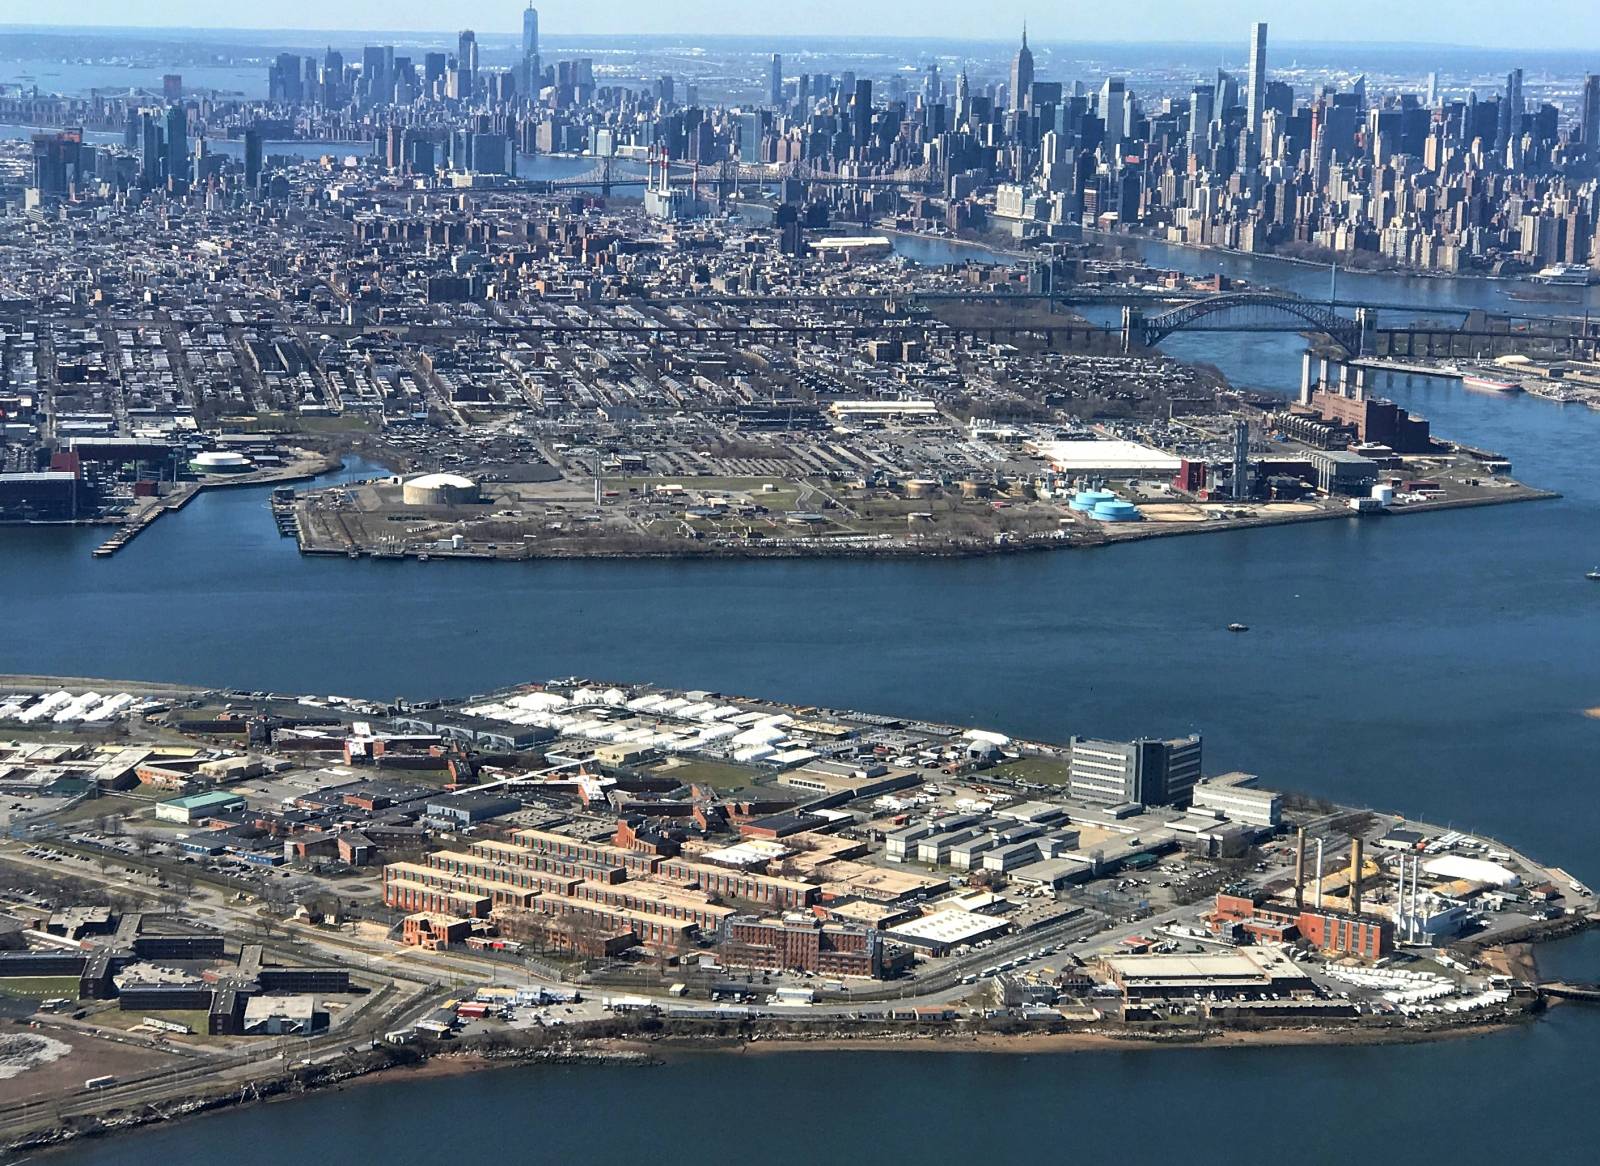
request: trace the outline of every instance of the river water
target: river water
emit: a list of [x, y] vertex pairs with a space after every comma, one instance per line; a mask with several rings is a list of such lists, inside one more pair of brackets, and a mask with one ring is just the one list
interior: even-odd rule
[[[1164, 539], [1097, 550], [960, 561], [400, 563], [303, 558], [274, 532], [262, 490], [209, 492], [107, 561], [89, 557], [103, 531], [0, 529], [0, 670], [115, 676], [379, 696], [461, 694], [519, 680], [581, 674], [841, 705], [981, 725], [1028, 737], [1205, 732], [1208, 771], [1249, 768], [1273, 784], [1493, 833], [1592, 882], [1600, 876], [1600, 802], [1593, 790], [1600, 725], [1582, 712], [1600, 704], [1600, 587], [1582, 578], [1600, 559], [1600, 412], [1537, 400], [1476, 395], [1443, 381], [1412, 377], [1382, 381], [1379, 390], [1432, 420], [1436, 432], [1508, 453], [1522, 479], [1565, 495], [1553, 502]], [[402, 1163], [434, 1158], [438, 1129], [468, 1158], [507, 1149], [526, 1162], [646, 1151], [670, 1160], [810, 1162], [832, 1145], [892, 1145], [941, 1160], [972, 1154], [1181, 1153], [1192, 1161], [1225, 1161], [1240, 1138], [1288, 1121], [1288, 1142], [1325, 1161], [1350, 1143], [1465, 1161], [1580, 1160], [1571, 1130], [1600, 1082], [1592, 1057], [1600, 1016], [1568, 1007], [1546, 1023], [1495, 1037], [1400, 1049], [1266, 1049], [995, 1058], [901, 1053], [691, 1059], [665, 1071], [519, 1070], [340, 1093], [186, 1124], [68, 1153], [67, 1162], [264, 1161], [334, 1149]], [[1164, 346], [1175, 356], [1213, 362], [1238, 383], [1288, 392], [1299, 382], [1295, 337], [1185, 334]], [[1350, 276], [1340, 294], [1450, 306], [1492, 302], [1504, 289], [1481, 283]], [[1155, 247], [1158, 262], [1299, 288], [1326, 287], [1325, 271]], [[1600, 945], [1589, 935], [1551, 950], [1551, 966], [1565, 975], [1600, 979]], [[749, 1122], [765, 1111], [808, 1116], [797, 1138]], [[706, 1142], [715, 1112], [736, 1123]], [[1508, 1092], [1479, 1105], [1488, 1082]], [[1156, 1103], [1178, 1120], [1149, 1122]]]

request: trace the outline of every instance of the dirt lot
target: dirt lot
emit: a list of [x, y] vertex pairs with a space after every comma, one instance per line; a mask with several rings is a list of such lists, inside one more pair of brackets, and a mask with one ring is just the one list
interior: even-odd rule
[[82, 1088], [85, 1079], [103, 1075], [126, 1076], [142, 1073], [174, 1063], [177, 1058], [157, 1051], [97, 1038], [67, 1027], [48, 1026], [35, 1030], [19, 1026], [0, 1027], [0, 1040], [13, 1036], [38, 1035], [68, 1046], [69, 1050], [58, 1058], [26, 1069], [14, 1076], [0, 1080], [0, 1106], [38, 1094], [62, 1093]]

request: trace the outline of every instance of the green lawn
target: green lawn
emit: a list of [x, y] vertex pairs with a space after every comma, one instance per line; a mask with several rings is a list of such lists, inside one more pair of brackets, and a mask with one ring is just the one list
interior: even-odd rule
[[707, 760], [694, 760], [675, 766], [658, 766], [650, 771], [659, 775], [670, 776], [686, 785], [695, 783], [709, 785], [718, 789], [735, 789], [751, 784], [755, 775], [751, 770], [731, 764]]
[[1013, 779], [1044, 784], [1064, 785], [1068, 782], [1069, 770], [1066, 760], [1040, 757], [1026, 757], [996, 767], [989, 772]]
[[[93, 1017], [97, 1023], [107, 1026], [131, 1030], [140, 1026], [145, 1018], [149, 1017], [187, 1026], [196, 1036], [203, 1037], [208, 1036], [209, 1014], [206, 1010], [154, 1010], [144, 1011], [134, 1010], [124, 1011], [113, 1007]], [[181, 1038], [184, 1034], [169, 1034]]]
[[15, 997], [40, 999], [63, 998], [77, 1001], [79, 989], [79, 979], [75, 976], [41, 977], [0, 977], [0, 992]]

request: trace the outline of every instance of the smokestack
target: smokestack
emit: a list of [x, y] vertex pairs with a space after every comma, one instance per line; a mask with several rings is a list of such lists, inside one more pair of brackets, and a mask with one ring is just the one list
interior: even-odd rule
[[1302, 374], [1300, 392], [1300, 404], [1306, 406], [1311, 405], [1311, 400], [1313, 380], [1313, 354], [1309, 348], [1303, 353]]
[[1360, 837], [1352, 838], [1350, 869], [1349, 905], [1350, 913], [1358, 916], [1361, 912], [1361, 880], [1364, 862], [1363, 841]]
[[1412, 856], [1412, 866], [1410, 912], [1411, 919], [1412, 937], [1414, 942], [1420, 939], [1422, 930], [1418, 916], [1418, 910], [1420, 902], [1419, 880], [1420, 876], [1420, 856]]
[[1323, 892], [1322, 888], [1324, 868], [1324, 840], [1319, 837], [1316, 841], [1316, 881], [1314, 905], [1319, 911], [1323, 905]]
[[1299, 827], [1296, 834], [1296, 853], [1294, 903], [1297, 911], [1304, 908], [1304, 893], [1306, 834], [1304, 827]]

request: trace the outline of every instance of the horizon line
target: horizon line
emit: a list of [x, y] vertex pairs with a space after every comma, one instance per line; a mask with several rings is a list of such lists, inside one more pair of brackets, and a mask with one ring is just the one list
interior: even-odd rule
[[[70, 34], [104, 32], [243, 34], [287, 35], [302, 34], [334, 34], [392, 36], [455, 36], [460, 29], [384, 29], [345, 27], [208, 26], [169, 24], [84, 24], [0, 22], [0, 33], [57, 31]], [[1580, 55], [1600, 49], [1578, 46], [1483, 45], [1448, 41], [1377, 39], [1327, 40], [1289, 37], [1271, 42], [1280, 47], [1312, 48], [1409, 49], [1432, 49], [1479, 52], [1519, 52]], [[713, 40], [754, 39], [790, 40], [805, 38], [820, 41], [862, 39], [863, 33], [752, 32], [740, 33], [688, 30], [679, 32], [567, 32], [542, 34], [541, 40], [557, 41], [581, 38], [629, 40], [688, 37]], [[1233, 45], [1232, 39], [1114, 39], [1067, 41], [1088, 46], [1212, 47]], [[873, 41], [966, 43], [1006, 45], [1014, 38], [996, 36], [908, 35], [901, 33], [867, 34]], [[1042, 43], [1036, 30], [1033, 39], [1048, 50], [1060, 45], [1064, 39], [1046, 34]], [[487, 29], [486, 34], [516, 40], [520, 35], [520, 29]]]

